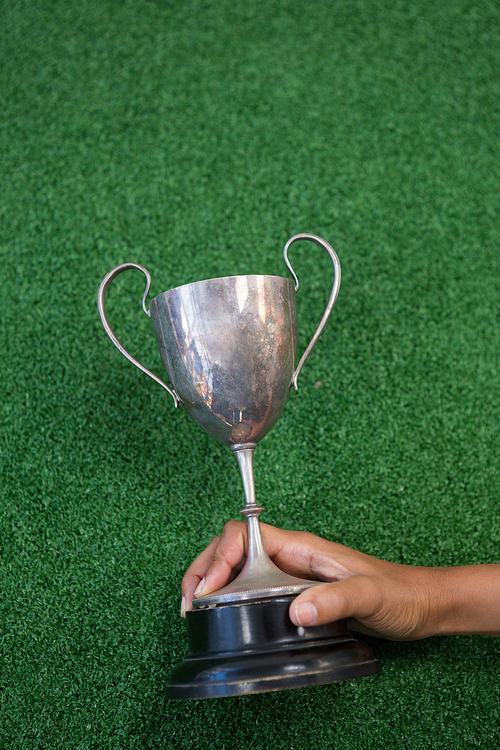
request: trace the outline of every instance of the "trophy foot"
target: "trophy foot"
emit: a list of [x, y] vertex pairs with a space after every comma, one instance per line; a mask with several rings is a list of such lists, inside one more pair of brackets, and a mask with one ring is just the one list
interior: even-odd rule
[[278, 597], [277, 596], [297, 595], [304, 590], [322, 582], [302, 579], [289, 575], [277, 568], [272, 562], [263, 558], [259, 567], [250, 565], [242, 570], [233, 582], [214, 592], [193, 600], [192, 605], [194, 609], [212, 608], [226, 604], [239, 603]]
[[285, 690], [295, 688], [332, 683], [380, 673], [380, 664], [369, 647], [352, 636], [347, 630], [344, 621], [313, 627], [297, 627], [289, 620], [288, 609], [293, 596], [282, 596], [276, 598], [218, 606], [214, 608], [193, 610], [186, 613], [189, 647], [187, 658], [175, 668], [170, 677], [166, 692], [168, 699], [207, 699]]

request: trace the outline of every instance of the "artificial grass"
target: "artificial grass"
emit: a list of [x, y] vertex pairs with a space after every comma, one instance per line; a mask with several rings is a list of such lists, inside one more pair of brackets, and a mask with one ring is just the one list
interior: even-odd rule
[[[153, 274], [153, 294], [186, 282], [220, 275], [286, 272], [280, 253], [287, 238], [300, 230], [320, 234], [335, 246], [343, 267], [343, 284], [333, 316], [309, 361], [280, 421], [255, 452], [257, 493], [269, 522], [320, 534], [397, 562], [440, 565], [499, 561], [500, 258], [499, 199], [500, 18], [497, 2], [335, 2], [127, 2], [50, 0], [42, 5], [29, 1], [4, 4], [0, 75], [2, 95], [0, 233], [3, 284], [0, 358], [2, 373], [0, 580], [2, 661], [0, 737], [1, 748], [237, 748], [440, 748], [495, 747], [498, 743], [498, 642], [487, 638], [444, 638], [409, 644], [371, 642], [384, 667], [380, 677], [329, 686], [215, 702], [171, 703], [163, 698], [165, 679], [186, 650], [184, 623], [178, 615], [182, 571], [243, 503], [236, 461], [178, 412], [161, 389], [119, 357], [101, 328], [94, 304], [99, 281], [110, 268], [128, 259], [145, 265]], [[163, 375], [149, 324], [140, 309], [143, 279], [133, 274], [118, 279], [109, 296], [109, 318], [129, 349]], [[296, 245], [290, 255], [299, 279], [300, 350], [306, 346], [328, 297], [330, 265], [319, 249]]]

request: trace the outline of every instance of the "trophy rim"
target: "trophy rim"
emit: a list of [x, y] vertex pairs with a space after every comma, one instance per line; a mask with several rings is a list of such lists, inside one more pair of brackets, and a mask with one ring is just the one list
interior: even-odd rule
[[245, 278], [250, 279], [268, 278], [269, 279], [278, 279], [290, 283], [294, 289], [294, 284], [293, 280], [287, 277], [274, 274], [235, 274], [237, 275], [213, 277], [184, 284], [173, 287], [159, 294], [152, 298], [151, 302], [164, 295], [167, 294], [191, 287], [197, 287], [211, 282]]

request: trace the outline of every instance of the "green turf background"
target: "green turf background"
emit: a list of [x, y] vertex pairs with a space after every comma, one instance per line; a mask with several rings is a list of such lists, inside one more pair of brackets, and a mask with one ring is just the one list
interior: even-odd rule
[[[173, 408], [170, 397], [120, 356], [101, 328], [94, 303], [104, 273], [123, 261], [140, 262], [152, 272], [154, 294], [176, 285], [218, 275], [261, 273], [285, 275], [281, 247], [296, 232], [315, 232], [334, 244], [343, 266], [343, 281], [337, 307], [277, 426], [256, 451], [256, 489], [269, 523], [312, 531], [396, 562], [446, 565], [500, 560], [500, 379], [500, 164], [500, 4], [490, 1], [319, 0], [300, 3], [289, 0], [44, 0], [3, 0], [0, 63], [2, 188], [0, 193], [1, 295], [0, 746], [3, 750], [185, 748], [327, 749], [499, 747], [500, 735], [499, 644], [494, 638], [454, 637], [411, 643], [372, 642], [384, 668], [380, 677], [336, 685], [220, 701], [168, 703], [161, 692], [170, 669], [185, 655], [185, 623], [179, 616], [181, 574], [196, 554], [242, 506], [243, 498], [235, 459]], [[127, 347], [161, 375], [162, 368], [148, 321], [141, 312], [142, 276], [131, 273], [117, 280], [109, 295], [109, 315]], [[290, 255], [299, 277], [300, 349], [306, 346], [328, 297], [332, 265], [317, 247], [294, 244]]]

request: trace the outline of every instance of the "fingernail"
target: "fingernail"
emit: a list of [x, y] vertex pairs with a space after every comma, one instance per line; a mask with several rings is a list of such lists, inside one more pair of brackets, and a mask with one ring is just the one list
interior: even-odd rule
[[200, 595], [204, 587], [205, 583], [205, 577], [203, 577], [194, 593], [195, 598], [196, 597]]
[[295, 605], [295, 613], [297, 620], [301, 626], [310, 626], [314, 625], [317, 619], [318, 615], [317, 610], [315, 606], [312, 602], [303, 602]]
[[185, 617], [186, 605], [186, 600], [184, 596], [182, 596], [181, 605], [181, 617]]

